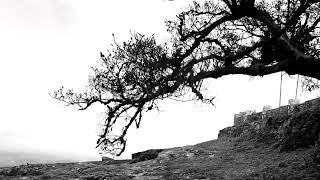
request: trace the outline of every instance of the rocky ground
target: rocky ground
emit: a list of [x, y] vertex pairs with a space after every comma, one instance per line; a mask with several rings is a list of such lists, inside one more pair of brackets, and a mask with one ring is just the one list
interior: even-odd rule
[[227, 128], [221, 131], [218, 139], [191, 146], [180, 147], [176, 148], [152, 151], [141, 153], [133, 160], [112, 161], [104, 162], [66, 163], [25, 165], [0, 169], [0, 179], [6, 180], [17, 179], [25, 180], [34, 179], [55, 179], [92, 180], [115, 179], [135, 179], [139, 180], [160, 179], [170, 180], [183, 179], [226, 179], [231, 180], [264, 179], [281, 180], [279, 179], [315, 180], [320, 179], [320, 147], [319, 143], [320, 123], [320, 112], [319, 107], [299, 113], [295, 116], [281, 117], [268, 121], [257, 126], [257, 123], [244, 124], [243, 126]]

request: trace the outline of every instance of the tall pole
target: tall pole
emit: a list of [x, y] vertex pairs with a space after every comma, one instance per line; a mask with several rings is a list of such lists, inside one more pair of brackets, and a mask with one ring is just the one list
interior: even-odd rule
[[280, 73], [281, 78], [280, 83], [280, 91], [279, 104], [279, 108], [281, 106], [281, 102], [282, 88], [282, 77], [283, 75], [281, 71]]
[[319, 80], [317, 80], [317, 84], [319, 89], [319, 96], [320, 98], [320, 93], [319, 82], [318, 84]]
[[299, 81], [299, 75], [298, 73], [297, 80], [296, 87], [295, 100], [297, 100], [297, 93]]

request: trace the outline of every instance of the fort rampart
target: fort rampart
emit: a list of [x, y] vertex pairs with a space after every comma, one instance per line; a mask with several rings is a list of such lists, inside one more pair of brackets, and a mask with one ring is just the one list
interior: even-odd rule
[[262, 120], [263, 121], [271, 117], [275, 117], [288, 115], [296, 113], [312, 107], [313, 106], [318, 106], [320, 109], [320, 98], [316, 98], [305, 102], [300, 104], [298, 103], [290, 103], [289, 101], [289, 105], [283, 106], [278, 107], [280, 108], [271, 109], [269, 105], [268, 108], [263, 108], [265, 109], [261, 112], [249, 111], [242, 112], [238, 114], [235, 114], [234, 119], [234, 125], [237, 126], [246, 123], [248, 123]]

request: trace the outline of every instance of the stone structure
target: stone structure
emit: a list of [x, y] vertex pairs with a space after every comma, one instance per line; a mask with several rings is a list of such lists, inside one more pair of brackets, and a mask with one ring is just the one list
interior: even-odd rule
[[254, 111], [248, 110], [246, 111], [238, 113], [240, 114], [235, 114], [234, 122], [235, 126], [237, 124], [241, 124], [242, 122], [246, 122], [248, 121], [248, 117], [251, 117], [249, 116], [257, 113]]
[[263, 121], [271, 117], [282, 116], [284, 116], [296, 113], [304, 110], [309, 108], [313, 106], [319, 106], [320, 108], [320, 98], [316, 98], [305, 102], [301, 104], [299, 104], [299, 100], [295, 100], [291, 99], [289, 101], [289, 105], [278, 107], [280, 108], [271, 109], [271, 106], [264, 106], [263, 111], [257, 113], [253, 111], [248, 111], [238, 113], [240, 114], [235, 114], [234, 119], [234, 126], [238, 126], [245, 123], [249, 123], [261, 120]]
[[289, 105], [295, 105], [300, 104], [300, 100], [298, 99], [289, 99], [288, 102]]
[[103, 162], [107, 162], [114, 161], [114, 159], [104, 156], [102, 156], [102, 160]]
[[263, 111], [267, 111], [272, 109], [272, 106], [268, 105], [266, 105], [263, 107]]

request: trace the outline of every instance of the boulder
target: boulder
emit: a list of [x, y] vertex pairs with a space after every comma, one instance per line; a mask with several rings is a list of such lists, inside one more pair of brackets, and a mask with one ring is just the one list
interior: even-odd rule
[[149, 149], [151, 150], [147, 150], [145, 151], [139, 152], [132, 154], [132, 159], [133, 159], [132, 163], [133, 163], [149, 160], [157, 158], [159, 153], [164, 150], [162, 149]]
[[106, 156], [103, 156], [102, 159], [103, 162], [110, 162], [115, 160]]

